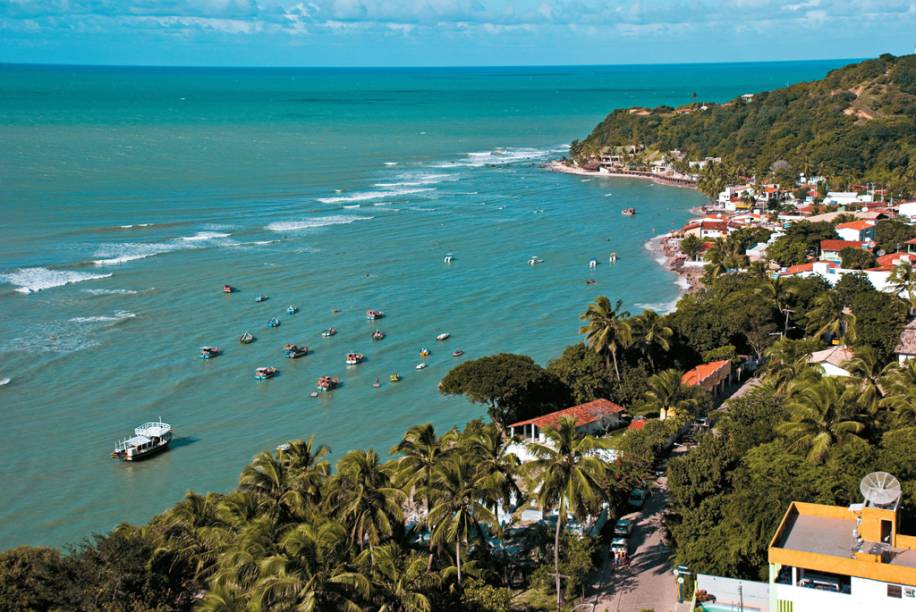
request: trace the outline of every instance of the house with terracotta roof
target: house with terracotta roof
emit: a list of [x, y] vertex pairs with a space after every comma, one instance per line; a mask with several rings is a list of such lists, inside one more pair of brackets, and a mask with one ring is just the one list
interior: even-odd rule
[[714, 397], [724, 391], [731, 379], [731, 362], [727, 359], [713, 362], [701, 364], [683, 374], [681, 380], [681, 384], [689, 386], [699, 386], [706, 390]]
[[907, 252], [911, 254], [916, 254], [916, 238], [914, 238], [906, 242]]
[[843, 260], [839, 253], [845, 248], [852, 248], [868, 250], [873, 246], [871, 242], [852, 241], [833, 239], [821, 240], [820, 247], [821, 253], [819, 259], [839, 263]]
[[577, 428], [582, 433], [595, 435], [623, 426], [626, 415], [626, 409], [619, 405], [606, 399], [598, 399], [593, 401], [550, 413], [534, 418], [513, 423], [509, 427], [509, 432], [511, 437], [519, 435], [527, 441], [544, 443], [543, 429], [556, 426], [560, 419], [571, 417], [575, 419]]
[[851, 222], [841, 223], [835, 226], [835, 229], [840, 238], [847, 241], [856, 241], [863, 242], [875, 240], [875, 221], [869, 220], [857, 220]]
[[647, 420], [645, 417], [635, 417], [629, 424], [626, 430], [631, 431], [641, 430], [646, 426]]
[[834, 377], [848, 377], [852, 375], [843, 365], [855, 356], [852, 350], [848, 347], [844, 345], [836, 345], [823, 350], [811, 353], [807, 362], [819, 366], [825, 376]]
[[910, 359], [916, 359], [916, 318], [906, 325], [901, 334], [899, 342], [895, 349], [895, 354], [897, 355], [899, 363], [903, 364]]

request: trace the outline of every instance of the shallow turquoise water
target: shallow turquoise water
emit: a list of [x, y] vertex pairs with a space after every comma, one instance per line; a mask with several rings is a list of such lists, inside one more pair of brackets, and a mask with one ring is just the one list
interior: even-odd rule
[[[418, 70], [310, 70], [108, 69], [0, 66], [0, 376], [14, 379], [0, 391], [4, 427], [0, 447], [0, 546], [70, 543], [122, 521], [141, 522], [175, 502], [187, 490], [227, 490], [252, 454], [291, 438], [314, 434], [336, 452], [370, 446], [386, 452], [413, 423], [432, 422], [441, 430], [482, 414], [480, 408], [437, 394], [436, 383], [458, 361], [449, 355], [458, 346], [471, 358], [499, 351], [527, 353], [544, 364], [577, 338], [577, 315], [598, 293], [623, 298], [630, 309], [667, 307], [680, 290], [644, 247], [647, 239], [682, 222], [702, 199], [695, 193], [631, 180], [593, 179], [549, 173], [539, 167], [617, 106], [685, 103], [693, 92], [708, 101], [820, 77], [837, 62], [738, 65]], [[108, 458], [113, 443], [139, 423], [160, 416], [175, 427], [177, 438], [171, 451], [143, 464], [125, 465]], [[343, 388], [318, 401], [308, 397], [319, 374], [341, 375]], [[308, 344], [315, 353], [297, 361], [284, 359], [285, 342]], [[254, 382], [255, 366], [277, 365], [282, 375], [265, 383]], [[218, 344], [226, 354], [209, 362], [196, 358], [200, 345]], [[403, 382], [373, 390], [371, 381], [397, 370]], [[366, 353], [366, 363], [347, 369], [343, 358], [350, 349]], [[424, 345], [433, 351], [426, 371], [413, 370]], [[387, 317], [374, 325], [364, 318], [366, 308], [382, 308]], [[241, 347], [236, 338], [249, 329], [259, 340]], [[339, 335], [323, 340], [319, 331], [333, 324]], [[376, 344], [369, 337], [376, 326], [389, 336]], [[241, 289], [229, 297], [220, 292], [224, 282]], [[592, 256], [603, 262], [593, 274], [585, 266]], [[283, 320], [279, 329], [264, 328], [272, 315]], [[636, 218], [619, 215], [628, 205], [639, 208]], [[534, 269], [525, 263], [534, 254], [546, 261]], [[453, 337], [442, 345], [433, 338], [445, 330]], [[615, 265], [606, 264], [611, 249], [621, 257]], [[272, 296], [265, 304], [253, 302], [259, 292]], [[441, 260], [448, 251], [457, 258], [450, 267]], [[290, 302], [301, 310], [291, 317], [284, 312]]]

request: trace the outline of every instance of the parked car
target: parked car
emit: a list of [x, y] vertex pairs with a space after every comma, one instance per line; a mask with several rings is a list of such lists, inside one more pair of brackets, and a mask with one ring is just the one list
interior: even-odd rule
[[634, 520], [625, 518], [620, 518], [615, 523], [613, 532], [614, 536], [628, 538], [632, 533], [634, 525]]
[[646, 501], [649, 497], [649, 493], [648, 489], [640, 488], [634, 488], [631, 492], [630, 496], [628, 500], [628, 505], [635, 508], [640, 509], [644, 506]]

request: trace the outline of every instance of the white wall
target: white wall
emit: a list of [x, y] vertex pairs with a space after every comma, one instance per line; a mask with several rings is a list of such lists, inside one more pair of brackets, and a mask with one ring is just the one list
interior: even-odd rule
[[[841, 612], [882, 611], [892, 612], [916, 610], [916, 588], [902, 585], [903, 595], [901, 599], [887, 597], [887, 583], [853, 577], [851, 581], [851, 594], [845, 594], [780, 584], [770, 585], [775, 592], [775, 597], [770, 601], [785, 600], [794, 602], [794, 612]], [[914, 597], [907, 597], [907, 588], [912, 590]]]
[[[703, 590], [716, 597], [716, 603], [723, 605], [735, 604], [736, 608], [742, 601], [746, 610], [755, 609], [764, 612], [769, 612], [769, 584], [765, 583], [701, 574], [697, 574], [697, 590]], [[739, 595], [739, 585], [741, 591]]]

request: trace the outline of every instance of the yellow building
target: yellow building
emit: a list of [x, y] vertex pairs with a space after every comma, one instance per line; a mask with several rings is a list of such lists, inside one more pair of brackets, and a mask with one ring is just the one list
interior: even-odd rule
[[897, 610], [916, 611], [916, 537], [900, 534], [897, 529], [899, 492], [897, 498], [885, 503], [866, 502], [845, 507], [798, 502], [792, 502], [769, 545], [770, 610], [774, 612]]

